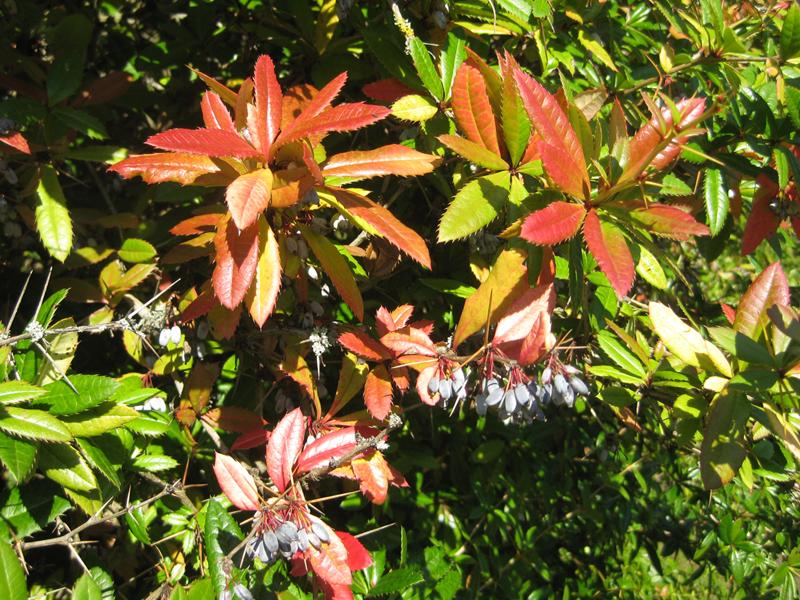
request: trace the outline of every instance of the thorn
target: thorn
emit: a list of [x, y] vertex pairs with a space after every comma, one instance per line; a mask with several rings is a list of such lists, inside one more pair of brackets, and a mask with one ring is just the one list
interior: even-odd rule
[[34, 272], [30, 270], [21, 291], [19, 295], [12, 313], [6, 327], [6, 332], [10, 332], [12, 326], [25, 293], [33, 273]]

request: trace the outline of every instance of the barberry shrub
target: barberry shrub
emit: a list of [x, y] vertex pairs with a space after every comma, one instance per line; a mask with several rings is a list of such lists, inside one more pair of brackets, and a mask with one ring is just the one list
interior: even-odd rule
[[0, 597], [284, 598], [637, 596], [796, 597], [800, 571], [795, 491], [800, 450], [800, 311], [796, 297], [800, 102], [800, 10], [795, 3], [522, 1], [369, 3], [277, 1], [268, 5], [201, 3], [183, 9], [140, 2], [86, 6], [11, 3], [1, 29], [12, 45], [0, 60], [0, 196], [6, 299], [0, 327], [0, 455], [5, 481], [0, 503]]

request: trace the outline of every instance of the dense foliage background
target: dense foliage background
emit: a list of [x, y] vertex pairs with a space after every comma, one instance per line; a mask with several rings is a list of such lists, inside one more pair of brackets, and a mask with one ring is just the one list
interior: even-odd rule
[[[357, 424], [368, 438], [385, 427], [391, 409], [403, 422], [367, 449], [396, 468], [395, 488], [359, 476], [307, 478], [303, 492], [333, 529], [357, 536], [372, 558], [347, 561], [356, 597], [798, 597], [800, 541], [796, 460], [800, 460], [800, 322], [797, 315], [800, 151], [800, 10], [793, 2], [542, 0], [363, 2], [342, 1], [46, 2], [8, 0], [0, 8], [0, 220], [3, 226], [0, 365], [0, 459], [5, 468], [0, 504], [0, 598], [104, 598], [347, 597], [312, 559], [316, 580], [283, 558], [266, 564], [241, 550], [254, 523], [229, 476], [239, 468], [283, 493], [264, 453], [268, 433], [298, 406], [318, 436]], [[246, 114], [248, 79], [255, 73], [256, 101], [267, 71], [267, 55], [294, 116], [341, 71], [348, 74], [338, 102], [370, 102], [362, 122], [345, 126], [343, 110], [330, 128], [301, 115], [282, 154], [251, 158], [263, 149]], [[590, 393], [540, 406], [542, 414], [480, 409], [490, 347], [499, 348], [498, 377], [544, 384], [564, 363], [578, 370]], [[154, 151], [144, 140], [172, 128], [194, 129], [232, 110], [241, 155], [195, 140], [204, 176], [183, 165], [168, 176], [122, 160]], [[221, 285], [218, 218], [229, 213], [267, 257], [273, 242], [272, 281], [283, 285], [261, 304], [234, 294], [239, 270]], [[402, 365], [401, 339], [377, 341], [376, 311], [413, 305], [418, 364]], [[495, 335], [524, 288], [553, 295], [511, 328], [542, 332], [527, 362], [509, 350], [523, 338]], [[270, 210], [235, 208], [228, 184], [256, 168], [273, 192]], [[439, 386], [413, 386], [433, 360], [445, 375], [465, 365], [466, 391], [448, 403]], [[306, 168], [301, 195], [276, 205], [279, 173]], [[368, 177], [334, 167], [337, 155], [375, 149]], [[376, 156], [409, 156], [414, 168], [375, 167]], [[149, 143], [160, 150], [187, 151], [174, 133]], [[372, 199], [362, 213], [348, 193], [330, 191], [346, 185]], [[410, 391], [400, 393], [399, 368], [412, 374]], [[236, 456], [225, 477], [219, 456]], [[392, 216], [414, 231], [392, 230]]]

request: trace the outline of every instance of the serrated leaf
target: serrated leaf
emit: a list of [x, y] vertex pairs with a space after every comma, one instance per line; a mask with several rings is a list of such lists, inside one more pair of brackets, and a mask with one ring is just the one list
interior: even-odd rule
[[157, 255], [156, 249], [148, 242], [144, 240], [135, 238], [127, 238], [118, 251], [118, 256], [124, 261], [130, 263], [144, 263], [152, 261]]
[[716, 236], [723, 228], [728, 215], [729, 201], [728, 194], [724, 184], [722, 173], [719, 169], [707, 169], [705, 173], [704, 184], [704, 195], [705, 205], [709, 228], [712, 236]]
[[495, 171], [504, 170], [508, 170], [509, 165], [498, 155], [481, 145], [459, 136], [447, 134], [442, 134], [437, 139], [443, 144], [458, 154], [475, 164]]
[[139, 417], [139, 413], [132, 408], [122, 405], [116, 405], [112, 403], [106, 403], [76, 415], [72, 415], [64, 418], [63, 422], [73, 436], [78, 437], [90, 437], [97, 436], [122, 426]]
[[16, 406], [7, 406], [0, 409], [0, 429], [10, 435], [34, 440], [54, 442], [65, 442], [72, 439], [72, 434], [65, 424], [45, 411], [15, 407]]
[[77, 451], [67, 444], [45, 444], [40, 447], [38, 464], [39, 468], [46, 476], [67, 489], [82, 492], [97, 490], [98, 483], [91, 469]]
[[776, 407], [769, 403], [764, 402], [762, 406], [768, 418], [771, 430], [783, 443], [796, 460], [800, 460], [800, 438], [796, 427], [792, 424], [791, 420], [786, 418]]
[[391, 411], [392, 403], [392, 383], [390, 374], [384, 365], [379, 365], [370, 371], [366, 379], [364, 387], [364, 398], [365, 404], [371, 415], [378, 420], [383, 420], [388, 416]]
[[504, 140], [511, 162], [515, 166], [519, 164], [530, 142], [532, 127], [526, 109], [518, 92], [511, 67], [511, 58], [506, 56], [506, 60], [502, 63], [503, 71], [502, 103], [500, 113]]
[[614, 335], [606, 331], [601, 331], [597, 336], [598, 343], [605, 354], [621, 368], [629, 372], [642, 378], [646, 376], [646, 371], [641, 362], [620, 343]]
[[22, 439], [17, 439], [0, 432], [0, 460], [11, 473], [17, 482], [23, 482], [30, 474], [36, 461], [37, 451], [37, 445]]
[[462, 34], [456, 30], [450, 30], [448, 34], [440, 54], [440, 69], [443, 92], [443, 100], [450, 99], [455, 76], [460, 66], [466, 58], [466, 42]]
[[663, 195], [674, 196], [690, 196], [693, 192], [692, 188], [674, 174], [672, 173], [668, 173], [662, 178], [660, 191]]
[[36, 227], [43, 244], [51, 256], [63, 263], [71, 251], [73, 237], [72, 222], [66, 205], [66, 201], [55, 170], [51, 165], [46, 164], [40, 167], [40, 176], [37, 188], [38, 203], [35, 210], [36, 220]]
[[226, 572], [225, 562], [227, 553], [233, 550], [242, 538], [242, 533], [236, 522], [220, 504], [216, 499], [212, 498], [207, 502], [204, 533], [205, 546], [207, 554], [208, 568], [214, 586], [215, 596], [220, 596], [228, 583], [228, 576]]
[[686, 364], [719, 373], [726, 377], [732, 377], [732, 372], [729, 362], [717, 347], [704, 339], [701, 334], [684, 323], [670, 308], [663, 304], [655, 302], [649, 302], [649, 313], [654, 331], [674, 355]]
[[667, 289], [668, 283], [666, 275], [661, 265], [658, 260], [648, 249], [643, 246], [639, 246], [639, 258], [636, 264], [636, 272], [646, 281], [655, 288], [663, 290]]
[[26, 600], [28, 597], [28, 592], [25, 575], [16, 553], [7, 539], [0, 537], [0, 597], [9, 600]]
[[364, 318], [364, 311], [363, 300], [354, 276], [347, 262], [337, 249], [335, 245], [325, 237], [317, 234], [308, 226], [299, 226], [300, 231], [307, 244], [325, 272], [330, 278], [336, 289], [361, 322]]
[[[77, 331], [66, 331], [47, 338], [47, 346], [46, 350], [52, 360], [45, 360], [44, 364], [39, 368], [35, 380], [38, 386], [62, 379], [72, 363], [79, 339]], [[75, 328], [75, 321], [70, 317], [58, 321], [53, 325], [53, 329], [68, 328]]]
[[629, 213], [631, 218], [647, 227], [650, 232], [656, 235], [682, 241], [687, 240], [691, 236], [701, 236], [709, 234], [709, 228], [695, 220], [693, 216], [678, 207], [661, 204], [650, 204], [648, 207], [634, 210]]
[[136, 457], [130, 464], [133, 469], [145, 472], [157, 472], [168, 471], [176, 468], [180, 465], [174, 458], [164, 455], [150, 455], [144, 454]]
[[359, 439], [367, 438], [376, 434], [377, 430], [361, 426], [355, 427], [350, 426], [338, 429], [323, 435], [305, 446], [297, 461], [297, 473], [304, 473], [329, 464], [331, 460], [343, 457], [350, 452], [357, 446]]
[[77, 581], [73, 589], [72, 600], [102, 600], [103, 598], [102, 592], [99, 586], [91, 576], [89, 573], [84, 573]]
[[796, 56], [800, 53], [800, 8], [793, 2], [785, 16], [781, 29], [779, 45], [779, 52], [780, 56], [783, 60], [787, 60]]
[[242, 510], [258, 511], [260, 507], [260, 502], [255, 482], [251, 474], [237, 461], [231, 457], [216, 452], [213, 470], [222, 491], [234, 506]]
[[117, 173], [124, 178], [132, 178], [140, 175], [145, 182], [151, 184], [172, 181], [188, 186], [201, 176], [222, 172], [221, 167], [208, 156], [196, 155], [185, 153], [156, 153], [158, 154], [133, 155], [113, 164], [108, 170]]
[[508, 172], [500, 172], [480, 177], [470, 182], [460, 189], [446, 210], [439, 224], [438, 239], [440, 243], [464, 238], [478, 231], [493, 221], [502, 210], [508, 198], [510, 186], [510, 176]]
[[214, 291], [216, 296], [224, 307], [233, 310], [241, 303], [255, 275], [258, 261], [259, 241], [259, 226], [255, 222], [241, 232], [232, 219], [220, 222], [214, 241], [217, 263], [212, 275]]
[[44, 529], [58, 517], [71, 508], [71, 503], [59, 493], [60, 489], [52, 482], [44, 478], [35, 478], [25, 483], [25, 485], [12, 488], [4, 498], [0, 514], [5, 521], [12, 526], [20, 538], [27, 537]]
[[438, 112], [438, 107], [428, 99], [422, 96], [414, 94], [408, 94], [396, 100], [391, 107], [391, 114], [399, 119], [416, 122], [424, 122], [435, 116]]
[[327, 177], [345, 177], [357, 180], [386, 175], [413, 176], [430, 173], [441, 160], [437, 157], [422, 153], [402, 145], [396, 144], [390, 144], [373, 150], [363, 151], [354, 151], [337, 154], [329, 158], [322, 169], [322, 176]]
[[233, 221], [239, 230], [244, 230], [255, 222], [259, 216], [269, 205], [273, 180], [271, 171], [265, 168], [252, 171], [239, 177], [228, 186], [225, 193], [225, 199]]
[[580, 43], [587, 51], [590, 56], [597, 59], [614, 72], [619, 72], [617, 67], [608, 53], [599, 41], [593, 37], [588, 36], [582, 28], [578, 32], [578, 40]]
[[45, 389], [47, 393], [35, 401], [37, 405], [47, 405], [49, 414], [58, 416], [73, 415], [94, 407], [108, 400], [119, 388], [119, 383], [112, 378], [96, 375], [74, 374], [70, 376], [70, 381], [78, 393], [77, 393], [63, 380], [48, 384]]
[[45, 389], [35, 386], [28, 382], [24, 381], [9, 381], [0, 383], [0, 404], [5, 405], [11, 405], [35, 399], [47, 393]]
[[87, 48], [91, 38], [92, 24], [83, 14], [75, 13], [65, 17], [53, 28], [48, 31], [47, 39], [49, 48], [55, 58], [47, 73], [46, 85], [48, 102], [50, 106], [54, 106], [76, 93], [80, 87], [83, 77]]
[[753, 339], [757, 339], [763, 326], [768, 321], [767, 310], [776, 304], [789, 306], [791, 297], [788, 280], [779, 262], [775, 262], [764, 269], [750, 286], [743, 296], [737, 308], [734, 323], [734, 329]]
[[769, 206], [772, 200], [780, 192], [777, 184], [765, 175], [761, 175], [757, 179], [759, 187], [753, 197], [752, 208], [742, 235], [742, 254], [746, 255], [755, 251], [762, 241], [768, 238], [776, 232], [780, 224], [780, 219], [774, 211]]
[[634, 282], [635, 269], [632, 257], [626, 241], [620, 229], [611, 223], [601, 222], [595, 209], [588, 212], [584, 221], [583, 233], [588, 249], [612, 285], [618, 297], [623, 298], [630, 290]]
[[440, 101], [444, 98], [442, 84], [441, 80], [426, 46], [420, 39], [415, 36], [407, 39], [407, 46], [415, 68], [423, 84], [433, 97]]
[[381, 576], [376, 585], [370, 591], [367, 597], [376, 597], [391, 594], [398, 594], [424, 581], [424, 576], [417, 566], [410, 566], [391, 571]]
[[484, 147], [497, 155], [501, 155], [498, 139], [498, 131], [496, 119], [489, 99], [486, 82], [478, 69], [468, 63], [463, 63], [458, 70], [453, 87], [451, 104], [459, 130], [471, 141]]
[[541, 245], [554, 245], [572, 238], [580, 229], [586, 214], [585, 208], [579, 204], [560, 201], [556, 201], [544, 208], [528, 215], [522, 225], [520, 237], [534, 244]]
[[299, 125], [281, 133], [276, 143], [285, 144], [289, 142], [310, 136], [325, 134], [332, 131], [343, 132], [351, 131], [368, 126], [384, 118], [391, 112], [385, 107], [358, 102], [341, 104], [323, 111], [315, 117], [307, 120], [301, 120], [302, 114], [295, 122]]
[[306, 418], [299, 407], [284, 415], [274, 429], [267, 447], [266, 456], [267, 470], [269, 475], [279, 492], [283, 492], [288, 486], [292, 480], [292, 473], [294, 464], [302, 449], [305, 438]]
[[254, 143], [264, 157], [269, 157], [272, 144], [278, 135], [282, 119], [283, 95], [275, 73], [274, 65], [269, 56], [263, 55], [257, 59], [254, 72], [254, 87], [255, 109], [257, 127], [249, 130], [254, 137]]
[[87, 440], [78, 438], [76, 441], [87, 462], [101, 473], [116, 489], [120, 489], [121, 485], [117, 469], [111, 462], [101, 448], [91, 443]]
[[212, 91], [208, 91], [203, 94], [201, 102], [201, 110], [204, 124], [206, 128], [213, 129], [220, 129], [235, 132], [236, 130], [230, 112], [219, 95]]
[[280, 289], [282, 268], [279, 245], [275, 236], [263, 215], [258, 221], [258, 252], [259, 256], [252, 283], [246, 294], [246, 302], [250, 315], [258, 326], [262, 327], [274, 310]]
[[249, 158], [258, 156], [259, 152], [244, 139], [234, 132], [220, 129], [187, 129], [175, 128], [149, 137], [145, 143], [156, 148], [172, 152], [194, 154], [215, 157], [226, 157]]

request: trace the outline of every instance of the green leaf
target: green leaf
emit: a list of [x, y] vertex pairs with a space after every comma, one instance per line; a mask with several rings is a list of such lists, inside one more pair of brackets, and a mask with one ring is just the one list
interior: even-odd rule
[[78, 452], [68, 444], [47, 444], [41, 446], [39, 452], [39, 467], [45, 475], [68, 490], [74, 490], [80, 492], [89, 492], [98, 489], [98, 482], [90, 468]]
[[65, 125], [86, 135], [91, 139], [100, 140], [108, 138], [108, 133], [103, 124], [96, 118], [84, 111], [72, 108], [62, 107], [58, 107], [52, 110], [54, 116]]
[[391, 571], [382, 576], [374, 587], [370, 591], [367, 597], [374, 597], [391, 594], [399, 594], [407, 589], [424, 581], [424, 577], [418, 566], [409, 566]]
[[800, 51], [800, 8], [793, 2], [790, 7], [785, 16], [781, 30], [779, 48], [780, 57], [785, 60], [795, 57]]
[[467, 285], [455, 280], [443, 278], [421, 278], [417, 280], [423, 285], [439, 292], [466, 299], [476, 291], [474, 287]]
[[215, 594], [219, 596], [227, 584], [227, 578], [223, 564], [226, 554], [234, 548], [242, 538], [242, 533], [237, 523], [228, 513], [217, 500], [211, 498], [207, 504], [204, 534], [208, 565], [208, 570], [214, 585]]
[[99, 472], [117, 489], [121, 488], [121, 483], [116, 468], [102, 450], [85, 439], [78, 439], [76, 440], [86, 461]]
[[670, 196], [687, 196], [692, 194], [693, 192], [692, 188], [672, 173], [669, 173], [664, 176], [661, 182], [661, 188], [660, 190], [662, 194]]
[[643, 246], [638, 246], [639, 258], [636, 265], [636, 271], [644, 280], [657, 289], [666, 290], [668, 286], [667, 277], [659, 261], [648, 249]]
[[192, 584], [186, 596], [186, 600], [207, 600], [215, 596], [212, 580], [208, 578], [204, 578], [196, 581]]
[[723, 228], [728, 215], [729, 203], [729, 199], [727, 191], [725, 187], [721, 170], [717, 169], [707, 169], [705, 173], [704, 184], [704, 196], [707, 220], [712, 236], [716, 236]]
[[151, 262], [157, 255], [156, 249], [148, 242], [144, 240], [135, 238], [129, 238], [124, 241], [121, 247], [118, 251], [118, 256], [124, 261], [128, 263], [142, 263]]
[[9, 381], [0, 383], [0, 404], [7, 405], [16, 404], [37, 398], [47, 393], [45, 389], [33, 385], [25, 381]]
[[598, 342], [601, 348], [619, 367], [632, 374], [637, 375], [642, 378], [646, 376], [646, 370], [640, 361], [629, 351], [622, 344], [614, 335], [607, 331], [601, 331], [598, 336]]
[[18, 486], [10, 489], [0, 508], [0, 516], [14, 528], [18, 537], [27, 537], [42, 530], [72, 507], [71, 502], [59, 494], [60, 490], [54, 483], [45, 478], [31, 480], [23, 486]]
[[24, 481], [31, 472], [36, 461], [37, 450], [37, 446], [32, 443], [21, 439], [17, 439], [0, 432], [0, 460], [11, 473], [18, 482]]
[[63, 263], [69, 254], [72, 246], [73, 235], [71, 219], [66, 205], [66, 201], [55, 170], [50, 164], [44, 164], [40, 170], [40, 177], [37, 189], [37, 195], [39, 199], [35, 212], [37, 230], [44, 246], [52, 256]]
[[51, 32], [48, 36], [48, 51], [56, 58], [48, 72], [46, 84], [49, 104], [53, 106], [73, 95], [79, 88], [82, 80], [87, 48], [90, 40], [92, 25], [87, 18], [80, 14], [73, 14], [64, 18]]
[[123, 147], [104, 145], [95, 145], [93, 146], [87, 146], [75, 149], [70, 149], [59, 155], [61, 158], [109, 164], [113, 164], [122, 160], [128, 156], [128, 149]]
[[587, 36], [585, 32], [582, 29], [578, 31], [578, 40], [583, 47], [588, 51], [589, 56], [598, 60], [614, 72], [618, 72], [618, 69], [610, 56], [598, 40], [593, 37]]
[[786, 103], [786, 108], [792, 123], [795, 128], [800, 128], [800, 92], [797, 88], [787, 84], [785, 89]]
[[745, 426], [750, 413], [750, 404], [744, 394], [727, 389], [717, 397], [712, 404], [703, 437], [700, 456], [701, 476], [706, 489], [717, 489], [732, 480], [747, 454], [742, 442], [745, 431]]
[[84, 573], [78, 580], [75, 585], [73, 591], [72, 600], [102, 600], [102, 594], [101, 589], [89, 573]]
[[412, 37], [407, 40], [408, 48], [410, 52], [413, 63], [422, 83], [436, 100], [442, 101], [443, 97], [443, 93], [442, 82], [437, 72], [430, 54], [424, 43], [417, 37]]
[[510, 70], [505, 73], [502, 91], [500, 113], [503, 136], [512, 165], [518, 165], [524, 154], [530, 141], [531, 129], [531, 122], [518, 91]]
[[162, 455], [139, 455], [132, 461], [132, 468], [147, 472], [158, 472], [173, 469], [177, 467], [179, 463], [173, 457]]
[[711, 337], [725, 350], [739, 359], [749, 363], [773, 366], [774, 362], [773, 358], [767, 348], [758, 343], [747, 336], [729, 327], [709, 327], [708, 331]]
[[724, 21], [721, 0], [701, 0], [702, 18], [704, 24], [708, 24], [712, 26], [714, 31], [720, 39], [724, 28]]
[[443, 100], [450, 100], [452, 88], [456, 73], [459, 67], [466, 58], [466, 43], [462, 34], [457, 30], [450, 30], [448, 34], [440, 55], [440, 65], [441, 79], [443, 87]]
[[115, 429], [137, 418], [139, 414], [135, 409], [122, 405], [116, 405], [112, 403], [105, 403], [82, 413], [68, 416], [63, 419], [64, 424], [75, 437], [93, 437]]
[[125, 520], [132, 535], [140, 542], [147, 545], [151, 544], [151, 539], [148, 532], [148, 524], [145, 518], [144, 509], [140, 507], [125, 513]]
[[643, 382], [641, 377], [635, 376], [611, 366], [601, 365], [590, 367], [590, 372], [595, 376], [611, 378], [623, 383], [626, 383], [634, 385], [639, 385]]
[[28, 593], [25, 575], [16, 553], [7, 539], [4, 538], [0, 540], [0, 598], [7, 600], [26, 600], [28, 597]]
[[478, 231], [493, 221], [502, 209], [508, 198], [510, 187], [510, 177], [508, 172], [500, 172], [478, 178], [465, 185], [456, 195], [443, 215], [439, 227], [438, 239], [440, 243], [464, 238]]
[[607, 404], [620, 408], [626, 407], [636, 401], [636, 397], [629, 389], [618, 386], [609, 386], [604, 388], [599, 394], [600, 399]]
[[47, 405], [49, 413], [58, 416], [75, 415], [94, 407], [109, 399], [117, 390], [120, 384], [112, 378], [97, 375], [79, 374], [70, 375], [70, 381], [78, 392], [77, 395], [64, 380], [54, 382], [45, 386], [46, 394], [36, 400], [35, 405]]
[[9, 406], [0, 408], [0, 430], [12, 435], [35, 440], [55, 442], [65, 442], [71, 440], [72, 436], [67, 426], [55, 417], [44, 411]]
[[[62, 378], [69, 368], [73, 360], [79, 341], [78, 333], [74, 331], [65, 331], [47, 338], [47, 352], [52, 360], [45, 360], [38, 370], [35, 380], [38, 385], [44, 385]], [[71, 316], [60, 320], [53, 325], [53, 329], [61, 329], [74, 328], [76, 324]]]

